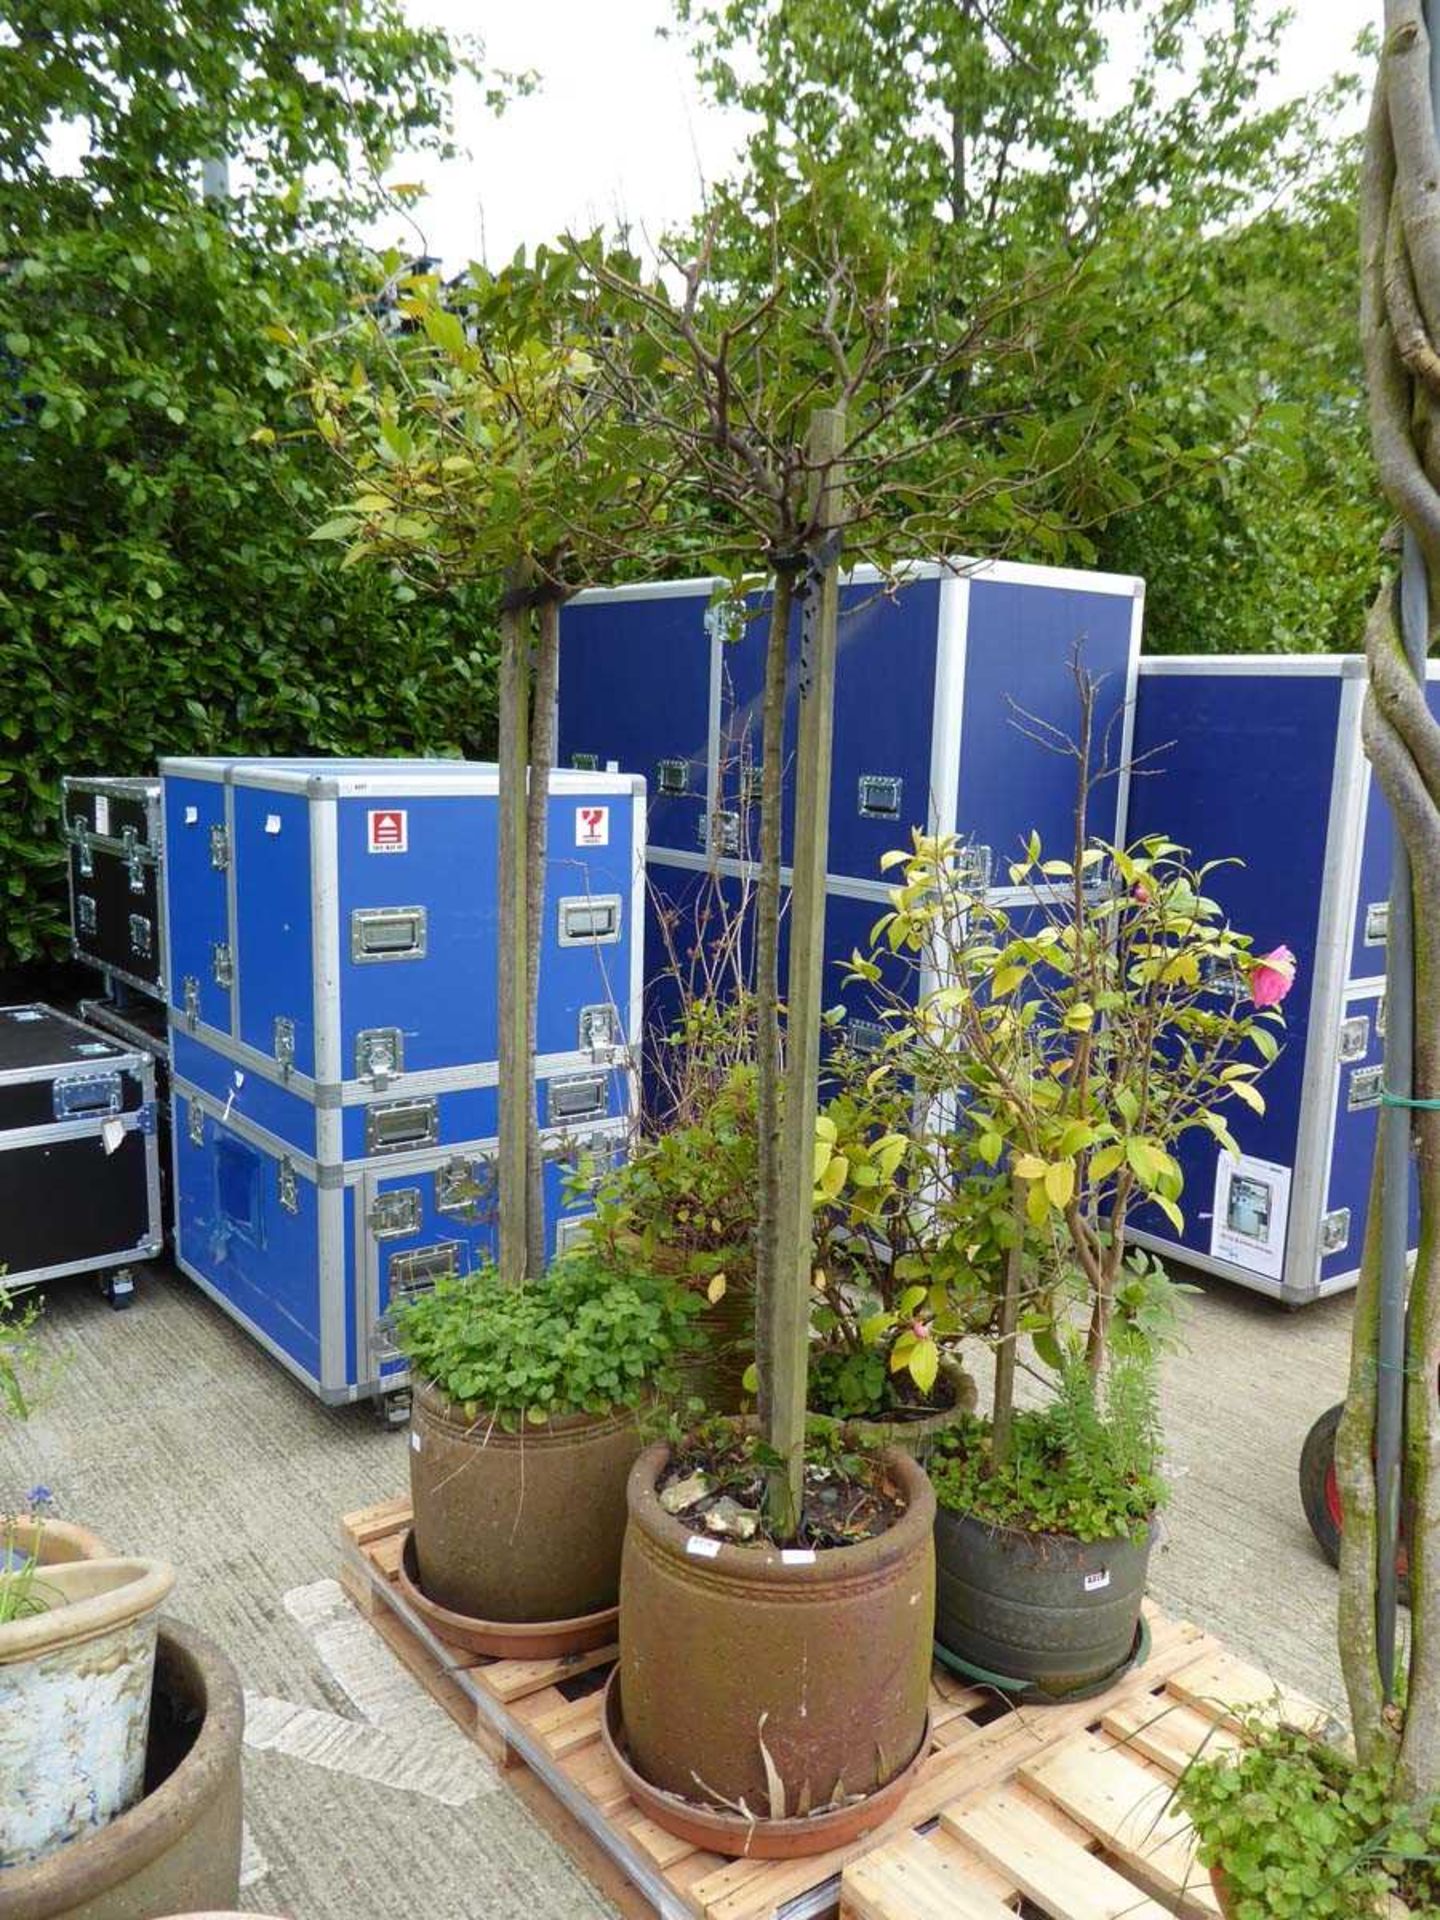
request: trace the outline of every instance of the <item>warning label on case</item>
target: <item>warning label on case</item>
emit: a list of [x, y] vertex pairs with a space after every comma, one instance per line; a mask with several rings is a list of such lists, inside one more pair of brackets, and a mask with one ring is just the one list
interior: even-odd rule
[[368, 811], [368, 852], [373, 853], [404, 853], [408, 851], [408, 812], [403, 809], [373, 809]]
[[577, 806], [576, 818], [575, 845], [580, 846], [605, 846], [609, 845], [610, 810], [608, 806], [592, 806]]

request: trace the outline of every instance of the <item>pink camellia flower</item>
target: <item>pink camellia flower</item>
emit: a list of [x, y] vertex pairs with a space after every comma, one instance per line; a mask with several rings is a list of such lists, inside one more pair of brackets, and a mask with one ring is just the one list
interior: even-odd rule
[[1143, 905], [1149, 904], [1152, 896], [1148, 887], [1143, 880], [1137, 880], [1131, 890], [1131, 896], [1138, 904]]
[[1296, 956], [1285, 944], [1251, 962], [1250, 979], [1251, 996], [1255, 1005], [1262, 1009], [1277, 1005], [1283, 1001], [1293, 985], [1297, 966]]

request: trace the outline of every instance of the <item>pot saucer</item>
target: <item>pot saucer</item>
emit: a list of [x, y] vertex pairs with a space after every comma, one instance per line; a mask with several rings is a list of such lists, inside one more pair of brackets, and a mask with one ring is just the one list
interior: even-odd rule
[[546, 1659], [591, 1652], [614, 1644], [618, 1631], [619, 1605], [584, 1616], [549, 1622], [499, 1622], [480, 1619], [454, 1611], [428, 1598], [419, 1585], [413, 1529], [406, 1532], [396, 1579], [405, 1599], [438, 1638], [462, 1651], [482, 1657], [517, 1660]]

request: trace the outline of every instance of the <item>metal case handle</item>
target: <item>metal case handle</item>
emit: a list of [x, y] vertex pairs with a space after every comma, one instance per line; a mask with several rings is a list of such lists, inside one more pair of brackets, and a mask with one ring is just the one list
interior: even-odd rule
[[357, 965], [423, 959], [427, 949], [427, 911], [423, 906], [353, 909], [351, 916], [351, 958]]
[[437, 1143], [438, 1137], [438, 1102], [433, 1096], [370, 1106], [365, 1113], [366, 1153], [397, 1152]]
[[622, 905], [620, 895], [585, 895], [561, 898], [558, 909], [558, 940], [561, 947], [617, 943], [621, 937]]
[[122, 1078], [119, 1070], [111, 1073], [60, 1077], [53, 1082], [52, 1099], [54, 1116], [58, 1120], [116, 1116], [122, 1112]]

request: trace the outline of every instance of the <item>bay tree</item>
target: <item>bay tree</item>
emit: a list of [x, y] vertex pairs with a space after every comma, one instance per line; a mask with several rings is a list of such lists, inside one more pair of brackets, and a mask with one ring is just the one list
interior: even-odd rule
[[[882, 0], [676, 0], [677, 22], [716, 101], [748, 110], [757, 122], [735, 177], [714, 189], [712, 212], [730, 271], [763, 283], [768, 264], [747, 209], [754, 199], [782, 198], [818, 167], [835, 166], [864, 187], [895, 249], [920, 249], [944, 264], [957, 314], [1040, 252], [1062, 247], [1106, 297], [1088, 301], [1085, 334], [1107, 379], [1122, 363], [1147, 431], [1093, 442], [1084, 456], [1086, 513], [1066, 528], [1062, 559], [1146, 576], [1150, 647], [1161, 651], [1348, 648], [1374, 583], [1377, 524], [1353, 320], [1355, 139], [1347, 134], [1357, 84], [1346, 74], [1307, 98], [1276, 98], [1284, 16], [1272, 0]], [[1089, 393], [1093, 362], [1058, 350], [1072, 317], [1059, 300], [1037, 312], [1039, 409], [1059, 419]], [[968, 377], [999, 411], [1014, 400], [1016, 369], [978, 367]]]
[[[753, 246], [743, 271], [735, 269], [719, 214], [690, 256], [672, 254], [652, 276], [627, 275], [592, 251], [575, 249], [594, 279], [628, 310], [623, 325], [595, 347], [603, 378], [625, 416], [643, 421], [669, 446], [710, 512], [689, 524], [693, 554], [740, 605], [749, 587], [763, 590], [766, 626], [754, 991], [757, 1028], [758, 1146], [755, 1343], [758, 1416], [773, 1459], [767, 1504], [775, 1537], [790, 1538], [800, 1516], [810, 1310], [830, 737], [840, 559], [877, 568], [883, 592], [902, 582], [907, 565], [971, 549], [981, 527], [993, 547], [1047, 551], [1061, 520], [1085, 522], [1085, 455], [1097, 441], [1125, 432], [1143, 436], [1123, 380], [1111, 378], [1083, 317], [1091, 311], [1083, 269], [1063, 256], [1044, 258], [958, 311], [949, 276], [923, 248], [896, 251], [881, 208], [838, 168], [818, 171], [782, 203], [752, 202], [747, 215]], [[1027, 370], [1043, 381], [1041, 313], [1062, 299], [1070, 303], [1064, 345], [1090, 365], [1088, 400], [1049, 417], [1023, 400]], [[792, 656], [799, 711], [788, 983], [778, 977], [784, 718]], [[1013, 399], [999, 410], [979, 386], [1013, 374]]]
[[393, 259], [383, 311], [363, 314], [337, 333], [302, 343], [284, 329], [281, 337], [301, 351], [315, 431], [337, 466], [343, 487], [313, 538], [342, 547], [346, 569], [368, 560], [399, 574], [417, 591], [447, 595], [500, 582], [499, 790], [500, 820], [499, 1265], [508, 1284], [538, 1276], [544, 1265], [544, 1221], [534, 1059], [561, 606], [570, 595], [651, 552], [675, 487], [667, 450], [649, 428], [619, 407], [598, 377], [593, 345], [610, 321], [568, 250], [541, 247], [531, 263], [520, 257], [496, 274], [476, 264], [448, 286]]

